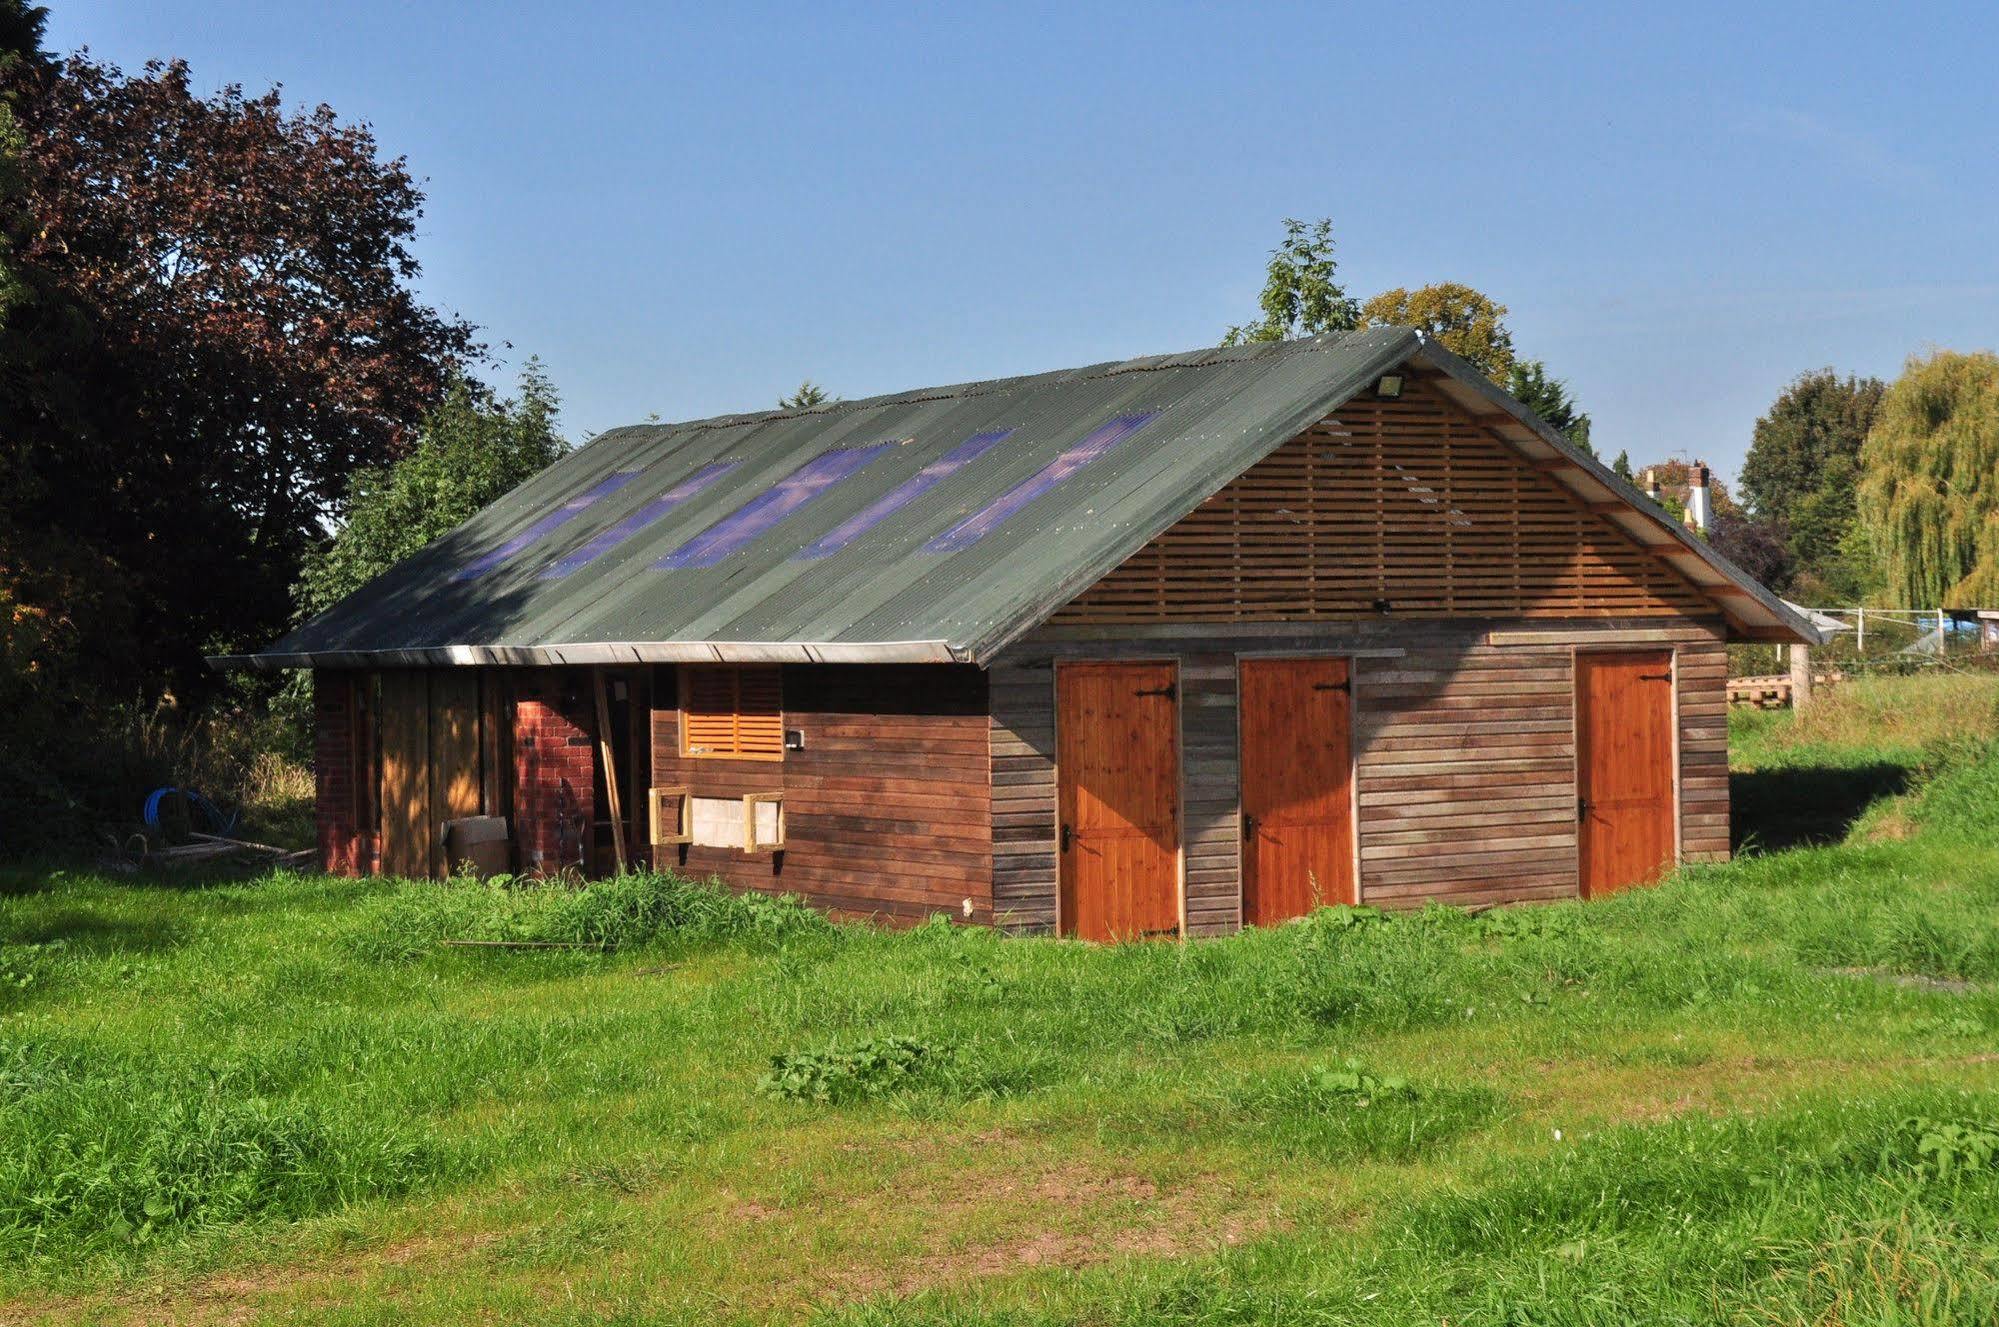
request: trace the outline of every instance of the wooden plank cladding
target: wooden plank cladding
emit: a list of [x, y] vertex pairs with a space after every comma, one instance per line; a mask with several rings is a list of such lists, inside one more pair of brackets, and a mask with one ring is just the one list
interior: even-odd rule
[[796, 732], [803, 746], [772, 759], [682, 755], [680, 688], [672, 666], [657, 668], [652, 691], [652, 784], [687, 787], [693, 797], [738, 799], [752, 793], [782, 793], [787, 843], [782, 851], [750, 854], [738, 849], [685, 845], [656, 849], [655, 865], [764, 892], [793, 894], [837, 914], [908, 923], [941, 911], [961, 920], [992, 921], [994, 810], [986, 674], [971, 665], [786, 666], [782, 670], [782, 727]]
[[1339, 620], [1382, 616], [1570, 618], [1710, 615], [1714, 606], [1690, 583], [1512, 450], [1439, 391], [1412, 379], [1400, 399], [1358, 398], [1259, 462], [1052, 616], [1053, 626]]
[[503, 769], [506, 741], [502, 711], [506, 686], [499, 669], [394, 669], [379, 673], [379, 794], [372, 802], [379, 810], [380, 871], [385, 874], [416, 877], [448, 875], [453, 865], [445, 857], [441, 836], [446, 821], [481, 814], [507, 814]]
[[[1328, 655], [1352, 659], [1352, 737], [1361, 902], [1405, 908], [1435, 900], [1464, 905], [1576, 897], [1578, 890], [1574, 661], [1578, 649], [1627, 648], [1632, 619], [1538, 623], [1530, 645], [1501, 645], [1518, 621], [1381, 622], [1233, 636], [1215, 627], [1177, 649], [1150, 636], [1125, 640], [1050, 630], [1028, 638], [992, 669], [993, 867], [995, 912], [1008, 929], [1042, 932], [1054, 925], [1056, 881], [1054, 659], [1173, 658], [1182, 664], [1187, 931], [1192, 935], [1225, 933], [1240, 925], [1241, 878], [1237, 674], [1239, 656]], [[1682, 861], [1723, 860], [1728, 854], [1725, 651], [1719, 623], [1650, 617], [1641, 630], [1673, 657], [1677, 715], [1678, 849]]]

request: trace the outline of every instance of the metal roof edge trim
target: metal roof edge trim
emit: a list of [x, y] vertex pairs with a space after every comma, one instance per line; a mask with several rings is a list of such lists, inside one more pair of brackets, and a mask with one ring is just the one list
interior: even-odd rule
[[1326, 333], [1284, 342], [1256, 342], [1110, 360], [1083, 366], [1043, 370], [1010, 376], [907, 389], [793, 409], [780, 408], [650, 424], [618, 425], [596, 434], [574, 449], [579, 451], [611, 433], [645, 429], [666, 433], [739, 427], [776, 420], [821, 415], [830, 416], [885, 406], [977, 397], [1064, 381], [1083, 381], [1281, 355], [1325, 352], [1337, 348], [1344, 339], [1362, 332], [1409, 329], [1359, 328], [1346, 332]]
[[598, 642], [528, 647], [455, 645], [393, 650], [325, 651], [206, 656], [205, 663], [215, 671], [246, 669], [270, 671], [292, 668], [323, 668], [614, 665], [657, 663], [955, 663], [969, 660], [943, 640], [879, 642]]
[[1827, 638], [1773, 593], [1651, 503], [1642, 493], [1592, 455], [1573, 445], [1537, 414], [1496, 385], [1474, 366], [1426, 337], [1411, 361], [1439, 370], [1509, 414], [1561, 457], [1579, 465], [1584, 472], [1673, 539], [1736, 587], [1748, 594], [1776, 619], [1779, 626], [1793, 632], [1806, 645], [1824, 644]]

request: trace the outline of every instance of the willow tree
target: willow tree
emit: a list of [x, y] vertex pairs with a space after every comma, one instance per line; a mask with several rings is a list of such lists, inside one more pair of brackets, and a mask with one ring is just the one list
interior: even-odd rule
[[1906, 606], [1963, 608], [1999, 604], [1999, 354], [1940, 351], [1912, 358], [1883, 398], [1861, 453], [1860, 512], [1873, 545], [1879, 552], [1889, 594]]

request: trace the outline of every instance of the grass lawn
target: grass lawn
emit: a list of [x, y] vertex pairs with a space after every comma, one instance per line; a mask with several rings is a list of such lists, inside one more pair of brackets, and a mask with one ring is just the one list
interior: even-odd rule
[[[1350, 909], [1223, 941], [1101, 949], [936, 925], [898, 934], [830, 925], [800, 908], [653, 877], [573, 892], [345, 881], [293, 874], [177, 888], [74, 872], [14, 870], [0, 885], [0, 1321], [1116, 1323], [1992, 1323], [1999, 1320], [1999, 774], [1992, 682], [1923, 679], [1851, 685], [1819, 715], [1741, 719], [1741, 788], [1760, 851], [1593, 905], [1386, 916]], [[445, 938], [540, 939], [605, 947], [524, 951], [440, 946]]]

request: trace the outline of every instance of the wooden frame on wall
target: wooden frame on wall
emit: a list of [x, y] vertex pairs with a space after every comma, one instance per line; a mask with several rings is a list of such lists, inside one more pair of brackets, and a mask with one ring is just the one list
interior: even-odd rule
[[[781, 851], [786, 845], [784, 792], [747, 793], [743, 797], [744, 844], [743, 851], [747, 854]], [[768, 804], [775, 806], [776, 821], [775, 836], [771, 839], [758, 839], [756, 816], [757, 806]]]
[[[692, 844], [693, 837], [691, 788], [684, 785], [671, 786], [655, 786], [650, 788], [648, 796], [649, 841], [652, 847], [672, 847]], [[662, 804], [671, 799], [677, 799], [674, 833], [668, 834], [663, 832]]]

